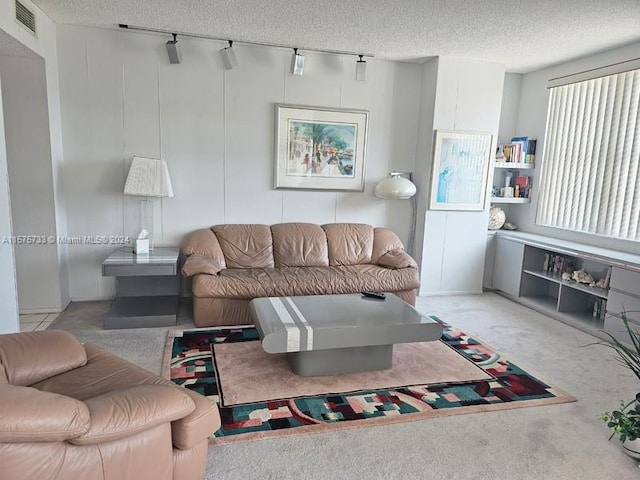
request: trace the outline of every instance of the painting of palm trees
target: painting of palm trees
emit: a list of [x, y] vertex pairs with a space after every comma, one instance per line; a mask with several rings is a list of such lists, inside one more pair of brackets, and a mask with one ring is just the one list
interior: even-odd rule
[[331, 110], [318, 107], [298, 107], [277, 105], [277, 131], [276, 188], [300, 188], [346, 190], [362, 190], [364, 186], [364, 168], [366, 135], [368, 112], [348, 110]]
[[289, 120], [289, 146], [287, 170], [287, 175], [293, 175], [331, 177], [353, 177], [354, 173], [353, 157], [358, 125], [352, 124], [313, 122], [294, 120]]

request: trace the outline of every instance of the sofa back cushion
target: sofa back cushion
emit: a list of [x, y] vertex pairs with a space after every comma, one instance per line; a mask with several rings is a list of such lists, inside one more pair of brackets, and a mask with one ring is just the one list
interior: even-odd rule
[[329, 261], [330, 266], [353, 265], [371, 263], [374, 235], [372, 226], [363, 224], [347, 223], [338, 223], [334, 224], [326, 224], [322, 226], [327, 238]]
[[272, 238], [270, 227], [266, 225], [250, 224], [225, 224], [212, 227], [212, 230], [215, 234], [225, 258], [226, 268], [273, 268], [274, 264]]
[[273, 242], [273, 250], [275, 267], [314, 267], [329, 266], [329, 262], [327, 242], [327, 238], [323, 229], [318, 225], [307, 223], [284, 223], [271, 226]]
[[[88, 363], [85, 348], [76, 337], [66, 331], [38, 331], [15, 334], [0, 335], [0, 364], [4, 370], [4, 375], [0, 375], [6, 378], [9, 383], [16, 386], [28, 386], [43, 380], [82, 366]], [[44, 336], [48, 340], [45, 342], [41, 341]]]

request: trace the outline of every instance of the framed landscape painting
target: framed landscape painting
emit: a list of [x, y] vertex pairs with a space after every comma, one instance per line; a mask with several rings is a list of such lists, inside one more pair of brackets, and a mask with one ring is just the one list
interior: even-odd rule
[[433, 162], [429, 210], [455, 210], [478, 211], [484, 210], [491, 153], [492, 135], [485, 133], [471, 133], [435, 130]]
[[368, 111], [345, 109], [330, 109], [326, 108], [276, 104], [276, 142], [274, 182], [276, 189], [299, 189], [363, 191], [366, 153], [366, 141], [368, 122]]

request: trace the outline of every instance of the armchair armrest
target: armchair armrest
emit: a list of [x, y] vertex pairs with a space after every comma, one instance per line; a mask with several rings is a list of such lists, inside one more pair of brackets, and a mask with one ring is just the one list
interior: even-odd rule
[[68, 441], [75, 445], [90, 445], [125, 438], [156, 426], [173, 421], [188, 415], [194, 410], [195, 406], [192, 399], [178, 388], [171, 386], [146, 384], [134, 386], [126, 389], [114, 391], [85, 401], [90, 417], [90, 426], [87, 432]]
[[215, 403], [210, 399], [186, 388], [184, 390], [191, 398], [194, 402], [195, 406], [195, 410], [187, 416], [172, 423], [172, 440], [174, 447], [183, 450], [189, 449], [211, 436], [216, 431], [220, 428], [221, 422], [219, 411]]
[[40, 391], [33, 388], [5, 384], [0, 386], [0, 403], [2, 407], [0, 414], [0, 443], [58, 442], [70, 439], [83, 434], [88, 431], [90, 423], [89, 410], [83, 402], [58, 394]]
[[207, 274], [216, 275], [225, 267], [224, 263], [210, 257], [195, 254], [188, 257], [182, 268], [182, 275], [188, 277], [198, 274]]
[[412, 268], [418, 268], [415, 260], [402, 249], [395, 249], [387, 252], [379, 258], [378, 265], [389, 268], [393, 269]]

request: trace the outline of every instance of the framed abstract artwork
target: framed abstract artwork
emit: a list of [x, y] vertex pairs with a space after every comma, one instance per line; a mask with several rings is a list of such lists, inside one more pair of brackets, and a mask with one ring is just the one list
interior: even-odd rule
[[455, 210], [478, 211], [484, 210], [493, 136], [487, 133], [461, 132], [435, 130], [429, 210]]
[[369, 112], [364, 110], [341, 109], [275, 104], [276, 128], [274, 186], [278, 189], [302, 189], [325, 190], [363, 191], [366, 154], [366, 144]]

